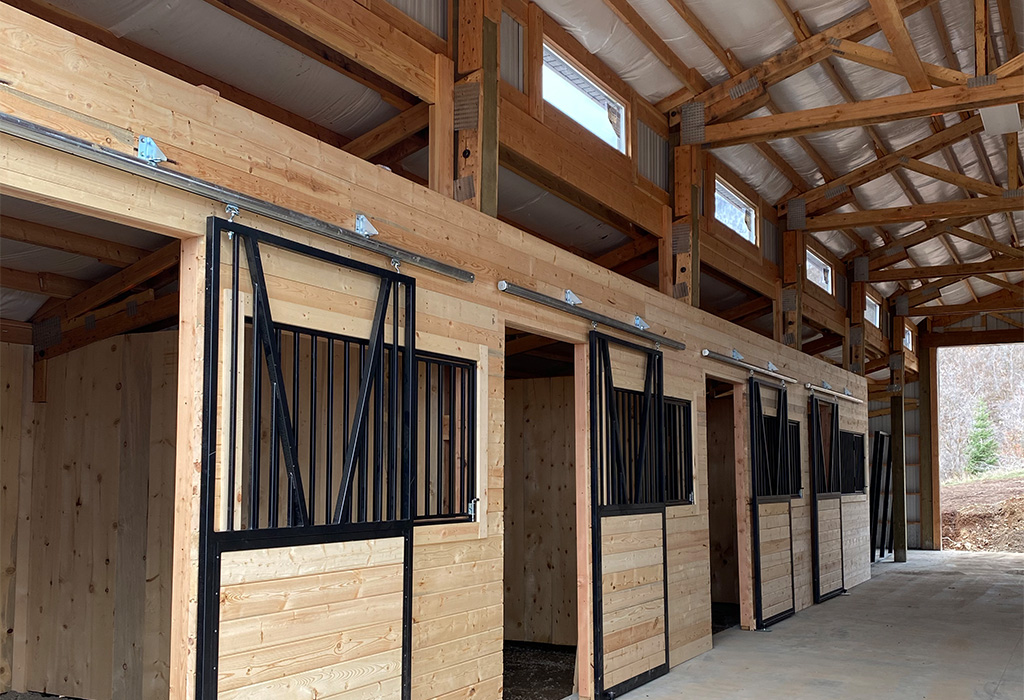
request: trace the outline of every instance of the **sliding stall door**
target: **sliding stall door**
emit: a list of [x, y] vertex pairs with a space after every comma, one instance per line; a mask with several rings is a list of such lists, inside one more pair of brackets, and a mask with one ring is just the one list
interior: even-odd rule
[[811, 447], [812, 525], [814, 603], [820, 603], [844, 591], [840, 449], [839, 408], [837, 403], [812, 395], [810, 402], [810, 414], [809, 418]]

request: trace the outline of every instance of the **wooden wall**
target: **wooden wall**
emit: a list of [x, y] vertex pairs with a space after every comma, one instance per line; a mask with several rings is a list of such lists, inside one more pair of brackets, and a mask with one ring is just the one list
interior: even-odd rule
[[[368, 214], [386, 242], [435, 257], [475, 272], [476, 282], [466, 285], [404, 264], [403, 272], [417, 276], [419, 347], [478, 359], [479, 405], [480, 522], [456, 526], [437, 525], [417, 530], [415, 555], [414, 697], [496, 696], [501, 685], [504, 408], [504, 338], [507, 325], [578, 344], [586, 343], [590, 322], [507, 296], [496, 289], [502, 278], [558, 298], [569, 287], [593, 310], [629, 321], [639, 313], [654, 330], [688, 342], [686, 351], [664, 350], [666, 394], [694, 401], [695, 504], [673, 507], [669, 554], [670, 580], [694, 597], [670, 608], [671, 662], [682, 662], [710, 646], [710, 587], [707, 545], [707, 453], [704, 384], [707, 375], [743, 385], [747, 372], [702, 358], [702, 347], [725, 353], [736, 347], [748, 361], [763, 366], [769, 361], [800, 381], [790, 389], [791, 416], [806, 416], [807, 395], [802, 382], [825, 382], [866, 399], [866, 381], [633, 282], [494, 219], [236, 105], [31, 18], [7, 6], [0, 6], [5, 46], [0, 63], [11, 89], [0, 92], [0, 108], [10, 113], [131, 154], [133, 145], [110, 137], [111, 133], [161, 133], [160, 146], [176, 164], [166, 166], [349, 227], [357, 211]], [[0, 142], [0, 187], [12, 195], [186, 239], [203, 235], [207, 216], [224, 214], [222, 205], [14, 138]], [[243, 211], [240, 222], [380, 266], [389, 260]], [[198, 557], [190, 501], [180, 501], [177, 517], [183, 550], [176, 575], [189, 580]], [[175, 620], [173, 649], [188, 650], [194, 622], [194, 598], [185, 593]], [[865, 406], [843, 406], [842, 429], [866, 431]], [[177, 650], [173, 668], [184, 696], [189, 697], [188, 673], [194, 658]], [[805, 514], [806, 498], [794, 501], [794, 527], [799, 536]], [[181, 488], [195, 489], [196, 477], [184, 462], [179, 473]], [[134, 99], [124, 85], [144, 86], [146, 100]], [[580, 680], [580, 697], [588, 697], [590, 686], [585, 667]], [[798, 587], [809, 589], [809, 567], [805, 579], [797, 561]], [[734, 461], [744, 470], [749, 456], [738, 450]], [[53, 62], [53, 55], [74, 56], [74, 61]], [[71, 83], [78, 87], [72, 94], [60, 87]], [[589, 533], [579, 532], [586, 552]]]
[[610, 688], [666, 662], [665, 615], [665, 559], [662, 514], [651, 514], [605, 517], [601, 521], [601, 533], [604, 689]]
[[740, 604], [737, 558], [737, 528], [735, 458], [733, 415], [733, 396], [707, 400], [706, 422], [709, 519], [709, 543], [712, 601]]
[[761, 587], [762, 619], [767, 619], [794, 607], [793, 577], [792, 579], [790, 501], [759, 503], [760, 577]]
[[505, 462], [504, 639], [575, 646], [577, 639], [576, 550], [575, 523], [575, 467], [574, 382], [572, 377], [507, 380], [505, 387]]
[[819, 592], [825, 594], [843, 586], [843, 577], [844, 559], [842, 550], [843, 536], [841, 517], [841, 498], [822, 498], [818, 504], [818, 526]]
[[[4, 508], [4, 628], [14, 632], [5, 635], [4, 662], [13, 664], [12, 685], [15, 690], [34, 690], [92, 699], [166, 697], [168, 690], [171, 534], [173, 525], [173, 470], [175, 447], [177, 333], [167, 332], [123, 337], [98, 343], [47, 362], [47, 404], [31, 404], [31, 348], [3, 345], [4, 398], [3, 421]], [[16, 512], [17, 526], [8, 521]]]
[[382, 539], [225, 553], [222, 557], [218, 679], [218, 698], [336, 698], [340, 700], [401, 699], [404, 540], [400, 538]]

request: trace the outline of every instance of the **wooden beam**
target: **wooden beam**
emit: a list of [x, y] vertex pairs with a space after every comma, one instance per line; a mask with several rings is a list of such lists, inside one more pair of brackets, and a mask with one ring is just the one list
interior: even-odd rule
[[987, 237], [978, 235], [957, 226], [949, 226], [948, 230], [952, 235], [1006, 256], [1018, 258], [1024, 258], [1024, 249], [1017, 248]]
[[769, 297], [762, 296], [740, 304], [724, 311], [718, 314], [723, 319], [740, 325], [744, 322], [757, 319], [771, 312], [773, 308], [773, 300]]
[[991, 74], [996, 76], [1002, 78], [1014, 75], [1024, 70], [1024, 53], [1019, 53], [991, 72]]
[[[835, 56], [891, 73], [902, 75], [906, 75], [903, 66], [892, 53], [863, 44], [846, 40], [840, 40], [838, 45], [833, 44], [832, 49]], [[940, 87], [947, 87], [966, 84], [969, 76], [961, 71], [928, 63], [922, 63], [924, 71], [932, 85]]]
[[[987, 63], [987, 55], [988, 13], [987, 0], [974, 0], [974, 35], [975, 39], [974, 46], [975, 50], [974, 73], [976, 77], [988, 74]], [[1009, 27], [1010, 31], [1016, 32], [1016, 27]]]
[[925, 306], [911, 307], [908, 311], [908, 316], [970, 316], [990, 311], [1003, 312], [1021, 312], [1024, 308], [1019, 299], [1010, 299], [1002, 301], [986, 301], [987, 297], [982, 297], [981, 301], [963, 304], [935, 306]]
[[162, 272], [178, 264], [179, 260], [179, 242], [175, 241], [125, 269], [81, 292], [50, 312], [49, 316], [64, 319], [73, 319], [132, 289]]
[[205, 0], [263, 32], [381, 94], [382, 98], [400, 109], [407, 109], [416, 103], [416, 98], [428, 101], [433, 100], [433, 53], [354, 0], [338, 0], [327, 6], [318, 6], [309, 0]]
[[37, 359], [51, 359], [93, 343], [177, 316], [179, 308], [179, 293], [174, 292], [137, 307], [134, 314], [129, 314], [127, 309], [96, 321], [95, 325], [91, 327], [81, 326], [61, 334], [61, 340], [58, 344], [36, 352]]
[[[808, 213], [835, 208], [844, 203], [843, 195], [828, 197], [825, 192], [835, 189], [841, 191], [843, 186], [851, 188], [867, 183], [892, 171], [901, 166], [903, 158], [921, 158], [984, 129], [980, 116], [975, 116], [969, 119], [870, 162], [846, 174], [808, 191], [800, 196], [806, 200]], [[787, 203], [783, 202], [778, 208], [780, 215], [787, 211]]]
[[997, 5], [1000, 19], [1000, 23], [1003, 29], [1003, 36], [1008, 55], [1012, 57], [1016, 55], [1020, 52], [1020, 48], [1015, 29], [1016, 25], [1014, 19], [1012, 8], [1011, 0], [997, 0]]
[[914, 268], [893, 268], [869, 272], [869, 281], [873, 282], [937, 278], [944, 277], [962, 276], [983, 273], [1021, 271], [1024, 266], [1019, 259], [1002, 256], [976, 263], [940, 265]]
[[106, 240], [45, 225], [4, 216], [0, 220], [0, 238], [11, 240], [91, 258], [108, 265], [122, 267], [132, 264], [148, 255], [150, 251], [114, 241]]
[[972, 216], [976, 217], [1003, 212], [1011, 212], [1024, 208], [1024, 196], [1014, 197], [983, 197], [929, 204], [916, 205], [838, 214], [825, 214], [806, 218], [805, 231], [823, 231], [843, 228], [941, 219], [955, 217]]
[[810, 355], [817, 355], [843, 345], [845, 339], [843, 335], [832, 333], [828, 333], [815, 340], [805, 342], [802, 349], [806, 353]]
[[1024, 342], [1024, 330], [1018, 329], [1005, 329], [1003, 330], [966, 331], [950, 331], [925, 333], [920, 336], [919, 343], [921, 347], [946, 347], [980, 345], [1016, 343]]
[[32, 333], [32, 324], [26, 322], [3, 318], [0, 318], [0, 342], [28, 345], [33, 344]]
[[658, 237], [648, 235], [622, 245], [594, 259], [595, 264], [611, 269], [636, 258], [646, 254], [658, 247]]
[[431, 189], [451, 198], [454, 185], [454, 68], [452, 60], [442, 54], [435, 54], [435, 74], [434, 86], [436, 91], [432, 97], [429, 109], [429, 184]]
[[915, 159], [907, 159], [902, 162], [902, 166], [907, 169], [957, 186], [967, 190], [990, 196], [1000, 196], [1005, 190], [998, 186]]
[[1014, 191], [1020, 187], [1019, 169], [1020, 165], [1019, 136], [1016, 132], [1005, 135], [1006, 143], [1007, 177], [1007, 188]]
[[[974, 219], [960, 217], [933, 223], [899, 238], [893, 239], [890, 243], [872, 250], [867, 255], [871, 264], [871, 269], [879, 269], [906, 259], [906, 249], [931, 239], [950, 226], [959, 226], [971, 223]], [[899, 256], [902, 250], [902, 257]]]
[[427, 127], [429, 123], [430, 105], [426, 103], [421, 103], [402, 112], [386, 122], [348, 143], [342, 150], [364, 159], [369, 160]]
[[896, 58], [903, 70], [910, 87], [916, 92], [930, 90], [931, 82], [926, 74], [920, 58], [907, 29], [902, 16], [894, 0], [869, 0], [870, 5], [887, 40]]
[[984, 281], [999, 287], [1009, 292], [1018, 298], [1024, 298], [1024, 286], [1020, 283], [1012, 283], [989, 274], [978, 274], [977, 278]]
[[1015, 103], [1024, 91], [1024, 79], [1014, 77], [1001, 80], [992, 85], [979, 87], [959, 86], [929, 90], [925, 92], [898, 95], [868, 100], [853, 104], [843, 104], [706, 126], [703, 142], [704, 146], [719, 147], [773, 140], [858, 126], [881, 123], [996, 105]]
[[996, 312], [987, 312], [987, 316], [1001, 321], [1011, 326], [1024, 330], [1024, 323], [1017, 320], [1002, 313]]
[[30, 272], [4, 267], [0, 269], [0, 287], [15, 290], [40, 294], [61, 299], [68, 299], [88, 289], [92, 283], [49, 272]]
[[700, 73], [686, 65], [654, 30], [626, 0], [604, 0], [605, 5], [609, 8], [678, 80], [687, 88], [695, 93], [704, 91], [710, 86]]

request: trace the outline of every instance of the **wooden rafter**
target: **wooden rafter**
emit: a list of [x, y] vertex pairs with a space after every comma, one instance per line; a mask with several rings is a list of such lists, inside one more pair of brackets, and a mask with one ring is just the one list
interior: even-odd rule
[[0, 238], [16, 241], [94, 259], [105, 264], [117, 267], [124, 267], [134, 263], [146, 256], [150, 251], [114, 241], [102, 239], [32, 222], [6, 217], [0, 217]]
[[1014, 296], [1019, 299], [1024, 297], [1024, 286], [1020, 283], [1012, 283], [989, 274], [978, 274], [978, 279], [1000, 287], [1008, 291]]
[[[837, 45], [833, 45], [832, 49], [835, 56], [854, 62], [892, 73], [906, 76], [906, 71], [895, 55], [889, 52], [860, 43], [847, 40], [840, 40]], [[969, 76], [961, 71], [929, 63], [921, 63], [925, 74], [932, 85], [939, 87], [947, 87], [966, 84]], [[933, 8], [939, 7], [935, 4]]]
[[48, 316], [58, 317], [62, 319], [74, 319], [129, 291], [160, 273], [178, 264], [180, 245], [175, 241], [106, 279], [82, 291], [51, 311]]
[[371, 159], [399, 144], [428, 126], [429, 120], [429, 104], [421, 103], [402, 112], [386, 122], [351, 141], [342, 150], [367, 160]]
[[840, 129], [989, 106], [1015, 103], [1024, 91], [1024, 78], [1007, 78], [987, 86], [974, 87], [960, 86], [933, 89], [923, 92], [884, 97], [852, 104], [830, 106], [764, 117], [708, 125], [705, 129], [703, 144], [707, 146], [720, 147], [771, 140]]
[[1016, 312], [1021, 310], [1021, 303], [1018, 299], [992, 300], [984, 296], [980, 301], [965, 304], [938, 306], [923, 306], [913, 307], [908, 310], [908, 316], [954, 316], [973, 315], [992, 311], [999, 312]]
[[805, 231], [823, 231], [836, 229], [842, 227], [853, 227], [933, 220], [970, 216], [978, 217], [990, 214], [1019, 210], [1024, 207], [1024, 196], [1008, 197], [987, 197], [890, 208], [838, 214], [827, 214], [806, 218]]
[[655, 31], [626, 0], [603, 0], [612, 11], [655, 56], [688, 89], [694, 93], [702, 92], [710, 87], [708, 83], [699, 72], [685, 64]]
[[929, 279], [945, 277], [959, 277], [975, 274], [1024, 270], [1024, 266], [1018, 258], [998, 257], [993, 259], [975, 263], [927, 266], [914, 269], [904, 268], [892, 268], [869, 272], [869, 281], [874, 282], [919, 279]]
[[991, 196], [1000, 196], [1004, 190], [999, 186], [945, 169], [916, 159], [907, 159], [901, 164], [904, 168], [957, 186], [969, 191]]
[[879, 24], [909, 84], [914, 91], [928, 91], [931, 87], [931, 82], [925, 71], [920, 58], [910, 36], [898, 7], [894, 0], [869, 0]]
[[594, 259], [595, 264], [611, 269], [656, 249], [659, 244], [659, 239], [654, 236], [646, 236], [626, 243]]
[[32, 345], [32, 324], [30, 323], [4, 318], [0, 318], [0, 342], [28, 345]]
[[988, 13], [987, 0], [974, 0], [974, 18], [975, 52], [974, 73], [977, 77], [988, 73], [987, 66], [987, 53]]
[[86, 290], [92, 285], [88, 282], [49, 272], [32, 272], [3, 267], [0, 271], [0, 287], [20, 291], [40, 294], [61, 299], [68, 299]]
[[[380, 93], [384, 100], [401, 109], [407, 109], [416, 103], [416, 98], [433, 100], [432, 77], [426, 73], [432, 69], [432, 56], [427, 66], [427, 57], [431, 52], [400, 31], [388, 29], [388, 22], [352, 0], [334, 0], [331, 13], [304, 0], [206, 0], [254, 27], [352, 79]], [[403, 66], [393, 60], [395, 54], [407, 55], [415, 51], [417, 68], [415, 73], [403, 73]], [[390, 39], [390, 51], [385, 49], [382, 34]], [[358, 57], [352, 47], [361, 47]]]

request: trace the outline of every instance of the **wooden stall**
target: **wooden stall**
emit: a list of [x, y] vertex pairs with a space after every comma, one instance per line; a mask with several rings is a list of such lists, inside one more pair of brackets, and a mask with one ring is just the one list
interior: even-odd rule
[[[471, 281], [424, 269], [410, 255], [394, 270], [388, 257], [242, 208], [232, 227], [222, 220], [225, 203], [17, 137], [0, 142], [0, 188], [8, 194], [182, 238], [178, 402], [173, 519], [152, 536], [173, 537], [173, 555], [157, 586], [172, 582], [170, 607], [156, 635], [169, 657], [165, 681], [173, 698], [310, 695], [346, 698], [400, 696], [404, 685], [413, 698], [498, 697], [502, 684], [502, 643], [505, 636], [503, 536], [507, 494], [505, 328], [526, 329], [575, 345], [576, 376], [572, 385], [573, 469], [575, 521], [576, 631], [580, 654], [577, 683], [580, 697], [688, 660], [712, 647], [705, 381], [709, 375], [737, 386], [734, 455], [741, 602], [752, 603], [749, 421], [745, 371], [701, 357], [702, 347], [724, 352], [739, 346], [749, 363], [769, 363], [804, 382], [827, 382], [866, 399], [866, 380], [671, 298], [258, 114], [3, 5], [0, 14], [9, 47], [0, 62], [9, 89], [0, 92], [0, 110], [129, 154], [132, 146], [108, 138], [111, 129], [155, 135], [173, 164], [162, 166], [351, 229], [357, 213], [369, 217], [385, 242], [473, 274]], [[386, 518], [328, 518], [348, 451], [339, 452], [328, 479], [322, 432], [295, 447], [304, 488], [280, 487], [278, 499], [306, 496], [306, 515], [279, 529], [267, 527], [259, 495], [242, 495], [252, 483], [245, 475], [265, 439], [247, 410], [230, 413], [231, 398], [251, 407], [253, 356], [266, 372], [274, 340], [257, 342], [244, 324], [270, 321], [312, 338], [369, 346], [378, 332], [388, 367], [411, 351], [472, 367], [472, 383], [460, 384], [462, 400], [433, 414], [439, 430], [459, 425], [461, 408], [471, 405], [474, 424], [455, 461], [472, 464], [473, 476], [442, 518], [409, 505]], [[602, 326], [603, 335], [640, 344], [642, 357], [658, 355], [664, 399], [686, 402], [693, 416], [688, 429], [692, 481], [671, 500], [654, 498], [648, 512], [604, 512], [595, 520], [592, 419], [596, 365], [588, 320], [499, 291], [503, 279], [557, 299], [570, 287], [593, 310], [630, 323], [640, 314], [652, 331], [687, 347], [662, 347]], [[795, 608], [810, 604], [811, 578], [808, 489], [791, 501]], [[427, 479], [424, 448], [379, 482], [402, 499], [402, 485]], [[644, 387], [643, 363], [612, 356], [612, 387], [637, 392]], [[58, 669], [42, 667], [30, 674], [15, 660], [14, 689], [33, 689]], [[382, 279], [416, 293], [378, 315]], [[806, 445], [806, 390], [792, 386], [788, 399]], [[841, 413], [844, 430], [866, 430], [866, 407], [851, 407]], [[318, 406], [320, 393], [286, 388], [293, 376], [281, 374], [282, 395]], [[867, 532], [866, 503], [850, 501], [851, 519]], [[223, 264], [241, 247], [240, 284]], [[262, 283], [246, 282], [256, 257], [267, 266]], [[419, 381], [419, 372], [385, 374], [402, 387]], [[82, 697], [106, 697], [107, 685], [69, 690]], [[245, 240], [259, 240], [263, 255], [245, 259]], [[799, 458], [804, 485], [809, 483], [809, 448]], [[125, 85], [144, 85], [148, 99], [136, 100]], [[165, 697], [155, 689], [112, 697]], [[278, 515], [303, 509], [282, 499]], [[55, 71], [52, 55], [75, 57]], [[73, 93], [63, 89], [70, 71], [78, 83]], [[264, 294], [270, 314], [255, 319]], [[207, 343], [215, 336], [221, 349], [208, 356]], [[203, 372], [214, 369], [216, 380], [205, 385]], [[375, 413], [378, 427], [397, 425]], [[322, 340], [301, 341], [310, 353]], [[31, 585], [18, 573], [15, 590]], [[864, 570], [854, 552], [848, 566]]]

